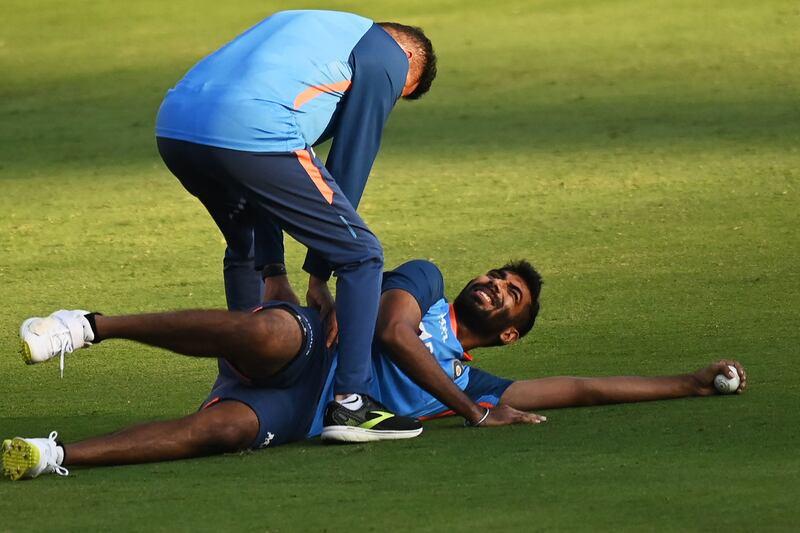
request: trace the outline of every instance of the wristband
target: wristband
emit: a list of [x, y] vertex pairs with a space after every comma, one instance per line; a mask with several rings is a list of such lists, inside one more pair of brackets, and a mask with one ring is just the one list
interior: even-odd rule
[[262, 274], [262, 278], [265, 279], [271, 277], [282, 276], [287, 275], [287, 271], [285, 265], [282, 263], [276, 263], [272, 264], [268, 264], [263, 267]]
[[480, 420], [475, 423], [471, 423], [469, 420], [465, 420], [464, 425], [468, 427], [479, 427], [486, 419], [489, 415], [490, 413], [490, 409], [486, 407], [486, 411], [485, 413]]

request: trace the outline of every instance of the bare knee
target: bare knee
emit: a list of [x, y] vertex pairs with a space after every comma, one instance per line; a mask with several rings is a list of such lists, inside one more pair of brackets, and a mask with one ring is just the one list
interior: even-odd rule
[[256, 415], [249, 406], [237, 401], [222, 401], [193, 415], [196, 419], [191, 428], [193, 439], [200, 447], [205, 448], [208, 453], [221, 453], [237, 451], [249, 448], [255, 440], [259, 429], [259, 423]]
[[253, 351], [259, 355], [261, 359], [275, 360], [278, 364], [283, 365], [283, 359], [293, 357], [299, 352], [302, 342], [302, 332], [296, 318], [288, 310], [281, 308], [271, 308], [251, 315], [249, 322], [247, 326], [253, 338]]
[[255, 439], [250, 430], [240, 424], [232, 423], [227, 421], [214, 428], [212, 432], [214, 448], [227, 452], [243, 450], [249, 448]]
[[358, 270], [364, 271], [368, 270], [383, 271], [384, 261], [383, 249], [381, 244], [375, 235], [370, 232], [364, 232], [359, 234], [358, 244], [345, 249], [341, 250], [337, 256], [329, 259], [337, 273], [348, 272]]
[[377, 268], [382, 269], [384, 262], [384, 258], [382, 245], [374, 234], [370, 234], [371, 239], [368, 239], [367, 244], [368, 255], [365, 262], [373, 263]]

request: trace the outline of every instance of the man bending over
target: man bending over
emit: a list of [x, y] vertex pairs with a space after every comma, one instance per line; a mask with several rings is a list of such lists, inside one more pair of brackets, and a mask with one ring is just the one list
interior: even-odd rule
[[[392, 414], [377, 408], [364, 413], [366, 422], [356, 427], [336, 419], [336, 411], [325, 407], [333, 392], [332, 383], [337, 361], [336, 349], [325, 349], [323, 324], [314, 310], [283, 302], [271, 302], [255, 313], [219, 311], [187, 311], [114, 317], [80, 311], [57, 311], [48, 317], [26, 319], [21, 328], [24, 358], [34, 364], [103, 340], [130, 339], [190, 356], [220, 358], [220, 375], [198, 412], [176, 420], [145, 423], [108, 435], [70, 444], [58, 442], [54, 431], [45, 439], [14, 438], [3, 442], [3, 473], [13, 479], [36, 477], [43, 473], [67, 474], [67, 467], [116, 465], [171, 460], [273, 446], [319, 435], [324, 425], [338, 434], [329, 440], [371, 441], [374, 431], [392, 431]], [[416, 260], [385, 273], [372, 362], [376, 385], [370, 393], [391, 411], [408, 416], [427, 418], [454, 413], [465, 417], [467, 426], [482, 426], [543, 422], [545, 417], [527, 412], [531, 410], [714, 395], [713, 379], [718, 373], [733, 374], [727, 365], [734, 365], [742, 379], [737, 393], [746, 390], [744, 369], [735, 361], [719, 361], [691, 374], [665, 377], [617, 377], [595, 378], [557, 377], [516, 381], [502, 379], [469, 365], [471, 348], [512, 344], [532, 329], [539, 309], [540, 276], [527, 261], [511, 263], [471, 280], [451, 305], [444, 297], [442, 274], [433, 263]]]

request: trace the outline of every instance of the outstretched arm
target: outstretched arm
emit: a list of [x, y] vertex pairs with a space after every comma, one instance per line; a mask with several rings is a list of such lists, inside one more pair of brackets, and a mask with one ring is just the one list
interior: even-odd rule
[[513, 382], [501, 397], [501, 403], [522, 410], [532, 410], [660, 400], [679, 398], [691, 396], [706, 396], [716, 394], [713, 382], [716, 374], [724, 374], [733, 377], [728, 365], [734, 365], [740, 376], [740, 385], [736, 392], [741, 393], [745, 391], [747, 384], [746, 374], [743, 367], [737, 361], [721, 360], [690, 374], [660, 377], [647, 377], [631, 376], [592, 378], [570, 377], [554, 377]]
[[377, 333], [381, 342], [390, 354], [394, 362], [417, 384], [470, 423], [476, 424], [483, 419], [480, 425], [485, 426], [519, 423], [538, 423], [543, 419], [537, 415], [521, 412], [509, 406], [500, 406], [494, 409], [484, 418], [486, 410], [472, 401], [444, 372], [419, 338], [417, 330], [422, 314], [418, 303], [410, 293], [400, 289], [393, 289], [384, 292], [381, 301], [377, 326]]

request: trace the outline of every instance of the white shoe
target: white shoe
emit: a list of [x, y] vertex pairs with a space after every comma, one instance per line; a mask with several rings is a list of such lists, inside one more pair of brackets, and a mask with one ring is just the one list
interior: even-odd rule
[[3, 475], [13, 480], [18, 480], [22, 478], [35, 478], [42, 474], [54, 473], [66, 477], [69, 473], [65, 467], [61, 466], [64, 456], [63, 448], [56, 443], [57, 432], [53, 431], [48, 438], [16, 438], [2, 441], [2, 453]]
[[90, 345], [95, 338], [88, 320], [84, 317], [89, 312], [80, 310], [59, 310], [44, 318], [34, 317], [25, 320], [20, 327], [20, 335], [22, 343], [21, 352], [23, 358], [27, 364], [34, 364], [49, 360], [59, 354], [61, 374], [63, 378], [64, 358], [65, 354], [84, 347]]

